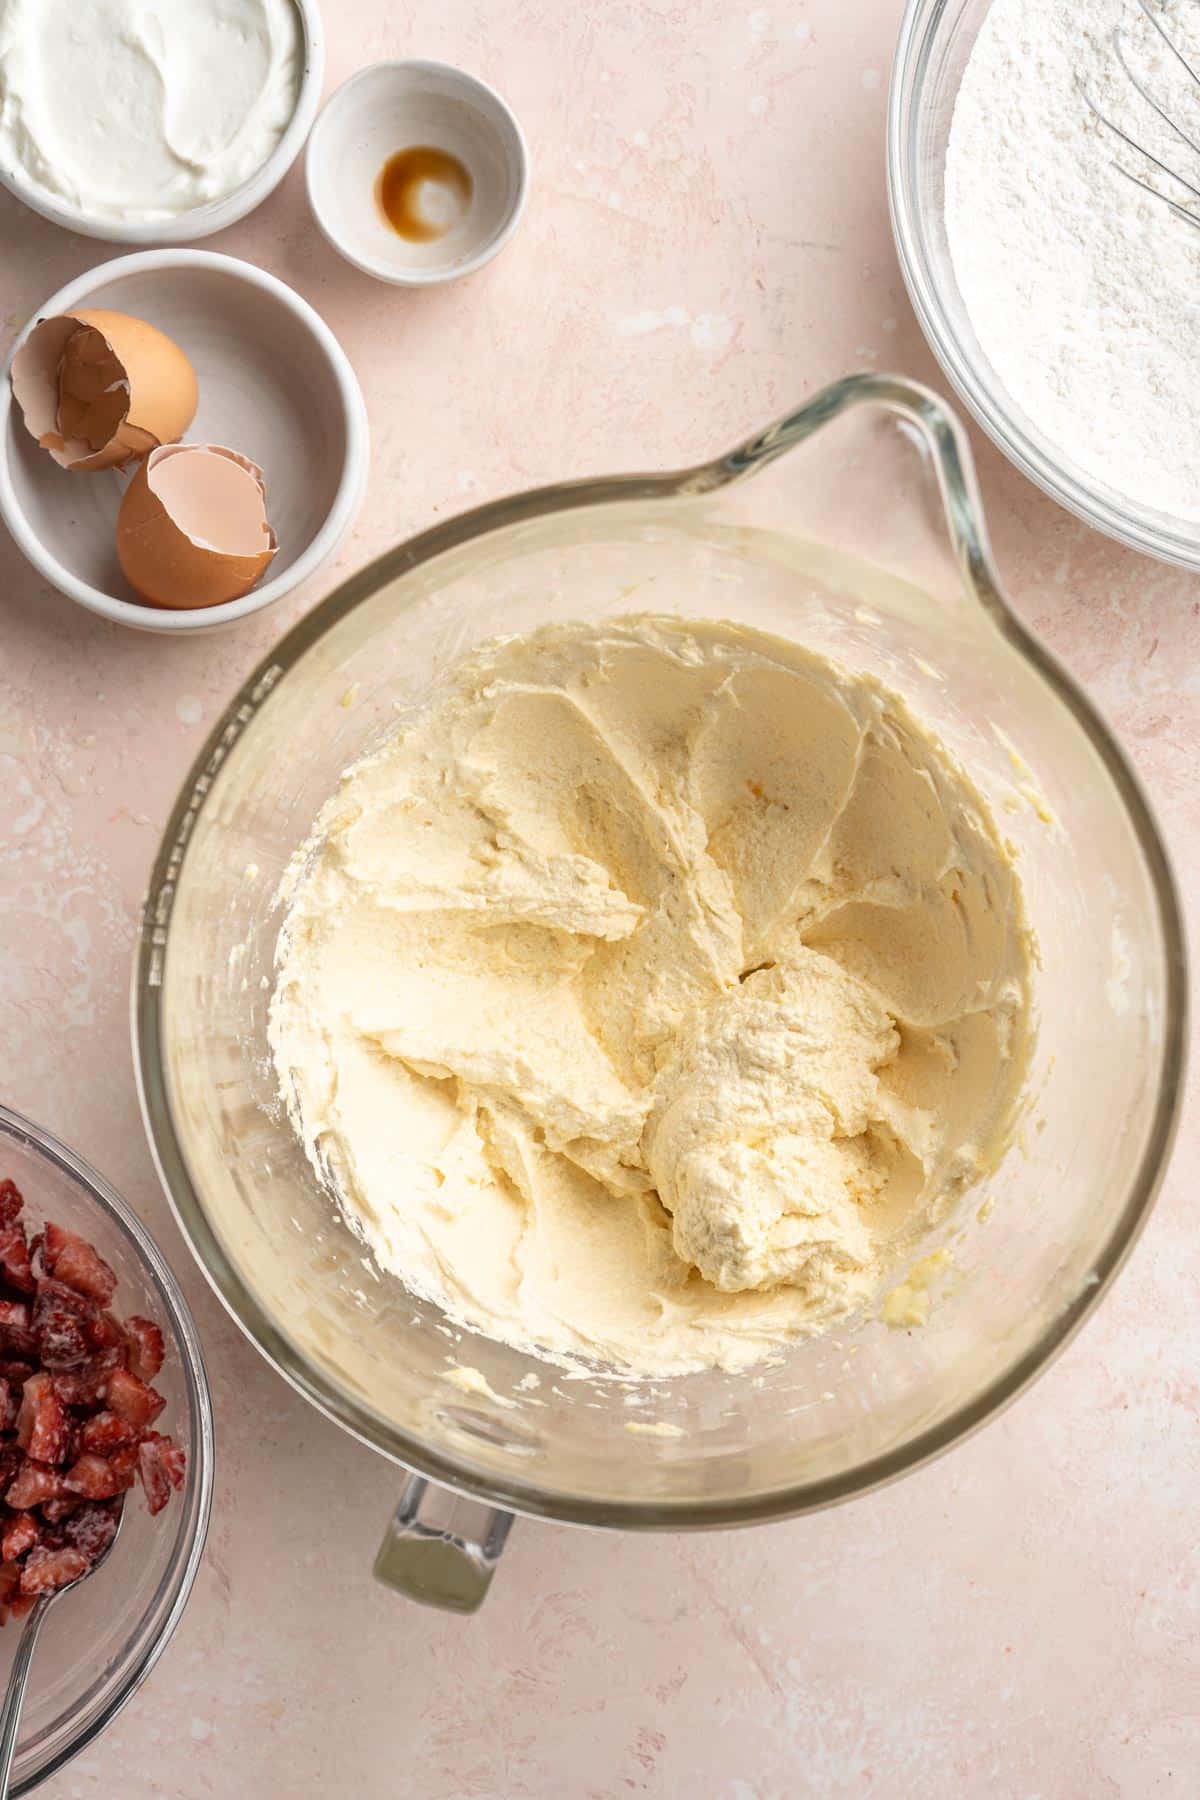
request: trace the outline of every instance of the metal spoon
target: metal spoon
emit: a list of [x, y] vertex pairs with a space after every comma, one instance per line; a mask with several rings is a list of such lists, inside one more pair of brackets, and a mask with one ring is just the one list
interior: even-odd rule
[[27, 1616], [12, 1666], [0, 1714], [0, 1800], [8, 1800], [12, 1764], [14, 1759], [21, 1713], [29, 1675], [42, 1624], [51, 1605], [85, 1581], [102, 1566], [117, 1540], [124, 1514], [123, 1506], [117, 1516], [117, 1529], [110, 1543], [91, 1566], [73, 1580], [58, 1588], [39, 1595]]

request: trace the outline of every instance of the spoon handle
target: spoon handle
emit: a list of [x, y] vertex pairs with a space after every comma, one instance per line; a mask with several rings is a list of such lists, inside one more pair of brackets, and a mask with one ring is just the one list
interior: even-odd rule
[[7, 1800], [10, 1789], [10, 1777], [23, 1701], [29, 1673], [43, 1621], [53, 1595], [47, 1592], [38, 1598], [28, 1615], [16, 1650], [0, 1715], [0, 1800]]

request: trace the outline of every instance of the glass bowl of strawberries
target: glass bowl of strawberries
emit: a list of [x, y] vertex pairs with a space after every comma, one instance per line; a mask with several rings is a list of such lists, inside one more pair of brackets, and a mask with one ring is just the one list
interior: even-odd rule
[[25, 1613], [38, 1593], [73, 1580], [102, 1557], [121, 1519], [120, 1537], [100, 1566], [46, 1617], [23, 1711], [11, 1792], [24, 1795], [76, 1754], [111, 1720], [152, 1669], [183, 1613], [202, 1554], [212, 1501], [213, 1439], [210, 1397], [197, 1333], [181, 1289], [143, 1225], [97, 1173], [41, 1129], [0, 1105], [0, 1685], [6, 1679]]

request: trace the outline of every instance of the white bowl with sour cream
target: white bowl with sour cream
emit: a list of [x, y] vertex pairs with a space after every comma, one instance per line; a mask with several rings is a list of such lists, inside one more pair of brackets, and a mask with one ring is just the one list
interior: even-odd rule
[[117, 556], [114, 530], [130, 472], [107, 469], [87, 474], [67, 473], [35, 442], [12, 395], [7, 368], [0, 368], [0, 523], [41, 578], [80, 606], [112, 622], [159, 634], [208, 632], [260, 612], [313, 576], [346, 537], [363, 497], [370, 462], [370, 433], [363, 395], [345, 352], [315, 310], [285, 282], [243, 261], [200, 248], [157, 248], [123, 256], [87, 271], [47, 300], [19, 335], [11, 355], [16, 355], [39, 320], [87, 307], [122, 312], [156, 325], [185, 353], [197, 376], [200, 403], [188, 435], [193, 443], [229, 445], [250, 459], [265, 476], [267, 514], [280, 546], [264, 578], [240, 598], [214, 605], [176, 609], [144, 604], [126, 582]]
[[296, 158], [316, 117], [324, 74], [324, 34], [316, 0], [93, 0], [83, 9], [73, 0], [0, 0], [0, 183], [30, 209], [74, 233], [134, 245], [187, 242], [208, 236], [246, 216], [274, 190]]

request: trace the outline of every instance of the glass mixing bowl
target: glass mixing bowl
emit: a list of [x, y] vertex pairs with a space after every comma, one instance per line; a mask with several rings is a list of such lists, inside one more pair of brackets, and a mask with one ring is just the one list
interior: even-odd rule
[[979, 343], [958, 286], [944, 222], [944, 173], [954, 108], [962, 76], [992, 0], [909, 0], [900, 30], [891, 79], [887, 148], [888, 183], [894, 236], [907, 289], [930, 346], [962, 399], [1006, 456], [1056, 500], [1101, 531], [1137, 549], [1191, 568], [1200, 568], [1200, 526], [1139, 504], [1074, 465], [1062, 446], [1047, 438], [1007, 391]]
[[[24, 1796], [79, 1752], [108, 1725], [154, 1667], [183, 1614], [202, 1556], [210, 1513], [213, 1473], [213, 1432], [208, 1387], [196, 1330], [181, 1290], [145, 1227], [101, 1177], [51, 1136], [0, 1105], [0, 1180], [12, 1178], [23, 1193], [28, 1217], [40, 1223], [48, 1217], [94, 1244], [118, 1276], [117, 1311], [153, 1318], [163, 1330], [167, 1358], [155, 1384], [168, 1398], [162, 1427], [187, 1449], [187, 1473], [183, 1491], [155, 1518], [148, 1513], [139, 1489], [130, 1494], [120, 1535], [105, 1565], [50, 1610], [42, 1631], [23, 1708], [11, 1793]], [[20, 1634], [20, 1620], [0, 1630], [0, 1686], [4, 1683]]]
[[[383, 1576], [452, 1604], [473, 1604], [504, 1534], [499, 1508], [603, 1526], [677, 1528], [769, 1520], [847, 1498], [910, 1469], [981, 1423], [1045, 1365], [1095, 1303], [1143, 1222], [1167, 1154], [1179, 1093], [1186, 999], [1179, 907], [1161, 841], [1133, 773], [1092, 707], [1006, 604], [993, 570], [962, 432], [930, 393], [898, 380], [860, 375], [841, 382], [724, 458], [680, 473], [582, 482], [515, 496], [435, 527], [355, 575], [287, 635], [236, 696], [199, 757], [172, 813], [153, 873], [135, 968], [136, 1057], [149, 1136], [182, 1227], [224, 1302], [275, 1367], [335, 1421], [408, 1468], [474, 1498], [474, 1512], [431, 1518], [432, 1494], [419, 1484], [409, 1491], [380, 1564]], [[925, 1329], [893, 1330], [873, 1319], [793, 1347], [775, 1367], [641, 1384], [565, 1378], [551, 1366], [456, 1327], [375, 1267], [318, 1182], [277, 1102], [266, 1036], [283, 873], [346, 765], [378, 743], [448, 664], [480, 640], [562, 619], [600, 619], [641, 610], [735, 620], [796, 640], [898, 687], [985, 786], [1016, 852], [1041, 953], [1038, 1041], [1024, 1130], [996, 1176], [970, 1203], [952, 1236], [955, 1267]], [[451, 1554], [456, 1540], [474, 1550], [471, 1568]]]

